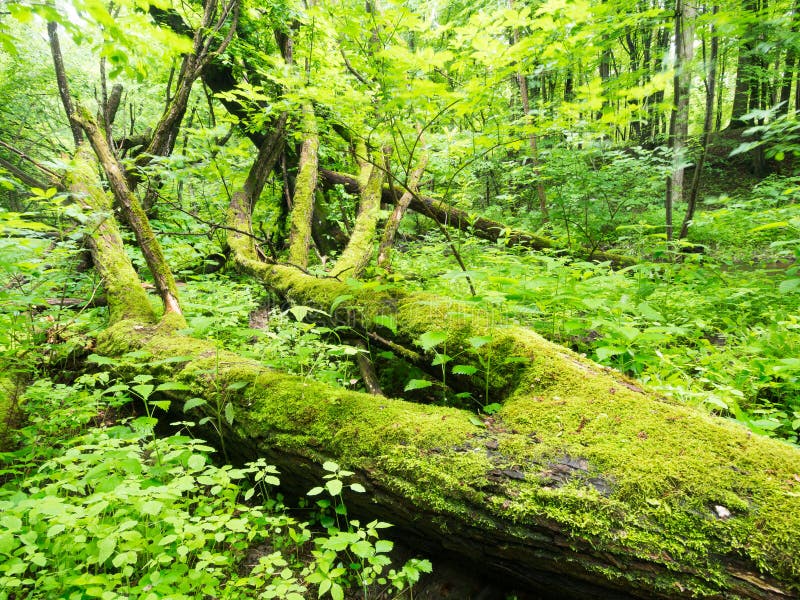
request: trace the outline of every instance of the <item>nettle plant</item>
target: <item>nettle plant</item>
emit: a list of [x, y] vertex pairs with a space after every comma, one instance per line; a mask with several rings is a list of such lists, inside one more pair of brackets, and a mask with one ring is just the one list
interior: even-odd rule
[[[274, 488], [280, 483], [277, 470], [261, 459], [237, 468], [211, 463], [213, 449], [203, 441], [186, 435], [154, 436], [155, 408], [166, 408], [152, 397], [156, 390], [175, 389], [169, 382], [159, 384], [141, 377], [128, 384], [108, 386], [108, 374], [94, 374], [71, 386], [38, 382], [19, 403], [27, 416], [43, 415], [26, 423], [20, 434], [21, 450], [0, 455], [3, 483], [0, 489], [0, 598], [177, 598], [279, 598], [303, 600], [312, 588], [320, 596], [343, 598], [345, 587], [379, 585], [383, 591], [399, 591], [416, 583], [421, 573], [430, 571], [429, 561], [413, 560], [382, 575], [393, 543], [380, 539], [378, 532], [389, 524], [374, 522], [362, 527], [356, 520], [320, 520], [323, 529], [290, 516]], [[319, 502], [320, 515], [330, 507], [336, 516], [347, 515], [341, 495], [348, 472], [328, 462], [324, 488], [331, 497], [330, 503]], [[102, 414], [131, 401], [135, 395], [150, 407], [143, 416], [108, 427], [87, 427]], [[72, 427], [66, 430], [55, 426], [69, 416]], [[365, 491], [355, 482], [347, 487], [356, 493]], [[61, 438], [64, 431], [75, 437]]]

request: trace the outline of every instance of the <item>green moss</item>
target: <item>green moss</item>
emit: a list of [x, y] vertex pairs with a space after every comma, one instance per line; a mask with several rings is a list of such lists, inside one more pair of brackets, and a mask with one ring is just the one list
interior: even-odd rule
[[372, 257], [376, 235], [376, 229], [380, 206], [382, 185], [385, 177], [383, 170], [373, 167], [370, 172], [368, 181], [362, 188], [360, 197], [359, 212], [349, 241], [344, 251], [331, 270], [331, 276], [339, 278], [352, 278], [356, 279], [360, 276]]
[[112, 323], [126, 319], [132, 319], [143, 322], [153, 322], [155, 317], [139, 278], [125, 252], [120, 233], [114, 218], [110, 198], [103, 189], [97, 174], [97, 162], [88, 146], [84, 145], [78, 150], [67, 177], [67, 184], [73, 197], [90, 217], [97, 220], [95, 226], [90, 229], [89, 241], [95, 265], [103, 281], [109, 301], [110, 319]]
[[[537, 355], [491, 428], [474, 427], [467, 413], [452, 409], [418, 405], [331, 388], [312, 381], [269, 371], [256, 363], [222, 351], [205, 342], [163, 333], [158, 327], [140, 327], [129, 322], [117, 324], [104, 338], [103, 350], [128, 351], [138, 342], [156, 359], [186, 355], [193, 359], [164, 365], [162, 375], [191, 385], [193, 395], [236, 404], [235, 435], [266, 451], [273, 447], [312, 458], [331, 456], [345, 466], [362, 471], [418, 508], [453, 518], [481, 518], [484, 527], [514, 527], [523, 543], [527, 531], [548, 522], [576, 545], [589, 544], [598, 552], [613, 555], [620, 564], [657, 564], [676, 573], [657, 584], [666, 590], [677, 584], [705, 595], [727, 589], [735, 583], [725, 568], [726, 557], [744, 561], [785, 582], [797, 581], [800, 573], [800, 542], [795, 534], [800, 524], [800, 485], [793, 478], [800, 470], [798, 451], [775, 441], [753, 437], [738, 426], [660, 401], [621, 385], [616, 375], [585, 363], [577, 357], [517, 332], [520, 349], [531, 352], [538, 342]], [[610, 571], [608, 577], [629, 577], [647, 587], [648, 570]], [[585, 461], [555, 477], [566, 456]], [[723, 519], [714, 511], [717, 504], [731, 510], [731, 518]], [[545, 356], [549, 362], [559, 359], [560, 369], [541, 366]], [[231, 382], [248, 382], [242, 390], [228, 390]], [[503, 475], [503, 469], [525, 477]]]
[[290, 220], [289, 263], [305, 268], [308, 262], [308, 252], [311, 235], [311, 226], [313, 214], [315, 192], [317, 180], [317, 156], [319, 144], [313, 110], [310, 106], [303, 106], [305, 138], [302, 147], [297, 177], [295, 183], [293, 202]]
[[[496, 326], [471, 306], [428, 295], [353, 289], [332, 280], [319, 281], [288, 268], [271, 266], [258, 271], [267, 283], [294, 301], [327, 310], [335, 298], [347, 294], [358, 310], [351, 313], [355, 326], [368, 327], [375, 314], [395, 315], [399, 341], [409, 342], [427, 331], [447, 331], [447, 353], [477, 366], [492, 353], [494, 370], [490, 375], [492, 399], [505, 404], [487, 429], [476, 428], [459, 412], [342, 392], [272, 374], [263, 375], [241, 406], [243, 414], [237, 432], [244, 437], [339, 457], [350, 466], [363, 469], [414, 504], [455, 518], [480, 513], [487, 522], [519, 532], [520, 544], [531, 531], [562, 531], [570, 542], [612, 559], [580, 564], [610, 580], [627, 579], [641, 588], [703, 596], [726, 594], [734, 598], [749, 586], [728, 569], [746, 569], [781, 582], [788, 589], [799, 590], [800, 567], [800, 451], [785, 444], [753, 435], [740, 426], [664, 401], [618, 373], [595, 364], [522, 328]], [[473, 336], [490, 336], [492, 341], [474, 352], [468, 340]]]

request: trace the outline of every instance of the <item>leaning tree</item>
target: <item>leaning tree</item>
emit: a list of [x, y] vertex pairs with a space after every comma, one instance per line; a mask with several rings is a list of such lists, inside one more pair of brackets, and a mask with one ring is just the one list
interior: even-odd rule
[[[99, 336], [95, 352], [115, 359], [113, 368], [121, 378], [147, 373], [160, 381], [178, 381], [172, 399], [203, 397], [206, 408], [231, 404], [235, 414], [222, 433], [234, 458], [266, 457], [281, 469], [288, 491], [302, 492], [319, 479], [323, 462], [332, 459], [352, 470], [370, 494], [347, 500], [356, 510], [390, 519], [406, 537], [428, 550], [457, 553], [492, 574], [556, 596], [665, 598], [688, 597], [792, 598], [800, 591], [800, 456], [796, 449], [661, 397], [615, 371], [600, 366], [519, 326], [493, 322], [471, 303], [369, 281], [391, 267], [391, 248], [400, 221], [408, 209], [431, 221], [449, 239], [451, 229], [540, 250], [556, 243], [459, 210], [450, 203], [423, 195], [426, 164], [435, 157], [423, 149], [426, 132], [452, 107], [461, 88], [448, 73], [420, 82], [419, 106], [409, 107], [406, 87], [415, 85], [408, 63], [421, 34], [418, 26], [398, 35], [400, 11], [380, 13], [377, 4], [349, 8], [340, 28], [322, 4], [297, 13], [282, 5], [243, 4], [238, 0], [207, 0], [201, 5], [185, 4], [181, 12], [160, 3], [115, 8], [178, 47], [161, 114], [145, 127], [127, 131], [116, 124], [124, 90], [107, 86], [104, 71], [93, 111], [86, 93], [72, 89], [60, 44], [58, 23], [74, 32], [68, 16], [48, 7], [33, 7], [51, 23], [47, 28], [60, 98], [75, 146], [68, 164], [54, 170], [22, 152], [12, 172], [26, 185], [61, 187], [79, 210], [93, 264], [103, 283], [108, 304], [109, 327]], [[415, 403], [382, 395], [377, 384], [361, 394], [280, 372], [187, 335], [179, 287], [149, 218], [169, 192], [165, 183], [178, 161], [167, 160], [183, 135], [191, 136], [192, 98], [202, 90], [210, 118], [222, 105], [238, 132], [219, 136], [213, 154], [233, 136], [251, 141], [250, 165], [219, 200], [225, 262], [288, 303], [314, 308], [325, 321], [346, 324], [372, 348], [388, 350], [455, 390], [486, 396], [502, 407], [488, 419], [464, 409]], [[269, 239], [259, 233], [259, 203], [270, 178], [280, 182], [285, 235]], [[133, 233], [162, 306], [156, 310], [125, 250], [121, 228]], [[325, 190], [343, 186], [357, 205], [353, 222], [342, 228], [331, 218]], [[92, 17], [101, 21], [109, 41], [132, 34], [113, 28], [127, 16], [93, 6]], [[440, 353], [460, 356], [460, 369], [432, 367]], [[392, 217], [381, 223], [381, 204], [392, 206]], [[625, 257], [602, 255], [600, 259], [624, 264]], [[594, 249], [576, 249], [591, 258]], [[364, 363], [365, 380], [374, 379]]]

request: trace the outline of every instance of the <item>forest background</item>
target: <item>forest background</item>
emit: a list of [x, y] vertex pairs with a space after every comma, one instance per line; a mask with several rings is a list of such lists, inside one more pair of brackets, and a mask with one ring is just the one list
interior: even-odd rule
[[[206, 0], [202, 3], [78, 0], [67, 2], [4, 2], [0, 7], [0, 217], [3, 485], [0, 501], [0, 596], [115, 597], [170, 593], [235, 597], [403, 593], [431, 565], [420, 558], [389, 568], [390, 543], [379, 535], [387, 519], [348, 519], [344, 492], [380, 497], [359, 461], [368, 451], [334, 440], [290, 438], [313, 421], [293, 399], [347, 390], [458, 410], [469, 426], [493, 433], [517, 417], [509, 400], [531, 371], [530, 336], [507, 341], [506, 327], [515, 325], [626, 375], [613, 388], [656, 396], [656, 401], [723, 418], [736, 434], [777, 439], [784, 471], [800, 483], [796, 446], [800, 440], [800, 282], [796, 262], [800, 249], [797, 111], [800, 107], [800, 7], [789, 1], [692, 2], [555, 0], [540, 2], [271, 2]], [[292, 416], [259, 435], [315, 464], [318, 485], [270, 490], [279, 480], [271, 450], [246, 451], [255, 383], [244, 372], [253, 365], [296, 377], [281, 381]], [[581, 484], [602, 500], [624, 486], [625, 472], [587, 482], [596, 457], [585, 449], [589, 468], [557, 438], [566, 430], [588, 435], [598, 419], [577, 404], [551, 422], [539, 462], [572, 474], [543, 476], [547, 490]], [[660, 593], [713, 594], [734, 585], [714, 567], [691, 567], [702, 574], [670, 576], [656, 586]], [[754, 571], [777, 579], [763, 586], [796, 591], [797, 561], [767, 559], [748, 548]], [[624, 577], [576, 559], [583, 583], [653, 592], [642, 576]], [[164, 331], [213, 342], [215, 360], [190, 376], [189, 357], [208, 357], [209, 348], [150, 343], [153, 322]], [[593, 531], [604, 521], [591, 505], [585, 522], [537, 507], [573, 536], [619, 543]], [[663, 434], [642, 408], [619, 416], [642, 441]], [[722, 522], [752, 502], [737, 495], [701, 501]], [[634, 503], [665, 518], [660, 494], [642, 483]], [[488, 471], [513, 485], [526, 470], [518, 457]], [[252, 362], [222, 377], [225, 351]], [[377, 478], [392, 494], [404, 489], [392, 468]], [[628, 450], [611, 442], [597, 454], [611, 464]], [[301, 514], [285, 512], [282, 494], [303, 496]], [[416, 293], [418, 314], [414, 318], [394, 308]], [[78, 534], [78, 551], [65, 540], [99, 514], [94, 531]], [[552, 398], [580, 387], [572, 379], [553, 385]], [[435, 500], [407, 493], [403, 502], [440, 508]], [[622, 555], [653, 555], [629, 540]], [[791, 531], [792, 523], [776, 519], [775, 530]], [[300, 392], [296, 382], [328, 386]], [[252, 553], [266, 539], [271, 552]], [[41, 511], [42, 497], [59, 507]], [[499, 499], [496, 515], [511, 512]]]

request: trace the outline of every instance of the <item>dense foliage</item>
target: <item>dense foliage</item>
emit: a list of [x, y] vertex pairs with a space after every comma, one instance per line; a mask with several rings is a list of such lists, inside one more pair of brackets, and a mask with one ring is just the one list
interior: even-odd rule
[[[262, 255], [279, 264], [288, 262], [301, 190], [312, 176], [304, 273], [347, 280], [353, 290], [414, 289], [451, 295], [474, 304], [499, 323], [516, 322], [645, 383], [668, 399], [740, 422], [754, 432], [800, 446], [800, 180], [796, 172], [800, 69], [797, 5], [787, 0], [704, 3], [604, 0], [382, 2], [211, 1], [12, 2], [0, 6], [0, 414], [7, 415], [0, 433], [0, 597], [150, 597], [303, 598], [309, 589], [341, 599], [347, 586], [370, 596], [407, 589], [431, 566], [420, 559], [390, 570], [384, 523], [348, 520], [341, 493], [350, 473], [331, 461], [302, 518], [284, 508], [275, 470], [264, 462], [229, 466], [223, 432], [236, 416], [224, 402], [195, 425], [192, 410], [207, 402], [198, 398], [176, 409], [165, 397], [178, 383], [113, 377], [93, 349], [108, 321], [103, 281], [92, 267], [85, 240], [108, 215], [86, 214], [64, 184], [81, 128], [64, 115], [66, 102], [53, 70], [54, 39], [75, 105], [90, 106], [149, 221], [179, 287], [186, 332], [280, 370], [351, 390], [370, 390], [359, 358], [370, 357], [383, 392], [423, 402], [470, 408], [480, 420], [501, 408], [489, 391], [493, 370], [519, 357], [464, 358], [492, 340], [475, 336], [462, 354], [449, 355], [443, 331], [425, 331], [412, 345], [429, 358], [421, 362], [379, 344], [353, 324], [332, 316], [350, 298], [342, 296], [327, 310], [292, 304], [227, 265], [230, 203], [244, 183], [260, 142], [285, 119], [288, 133], [253, 209], [253, 237]], [[327, 184], [322, 170], [362, 173], [362, 189], [379, 170], [386, 190], [431, 198], [467, 212], [472, 226], [456, 230], [418, 210], [401, 220], [390, 261], [330, 269], [351, 249], [342, 240], [357, 238], [364, 212], [383, 224], [393, 206], [364, 209], [344, 186]], [[136, 270], [162, 290], [135, 227], [125, 215], [127, 248]], [[513, 241], [520, 230], [549, 239], [546, 248], [530, 249]], [[479, 216], [496, 220], [494, 244], [478, 237]], [[173, 110], [180, 114], [160, 145], [153, 138]], [[397, 333], [392, 320], [377, 318], [374, 330]], [[380, 240], [374, 235], [365, 242], [368, 257]]]

